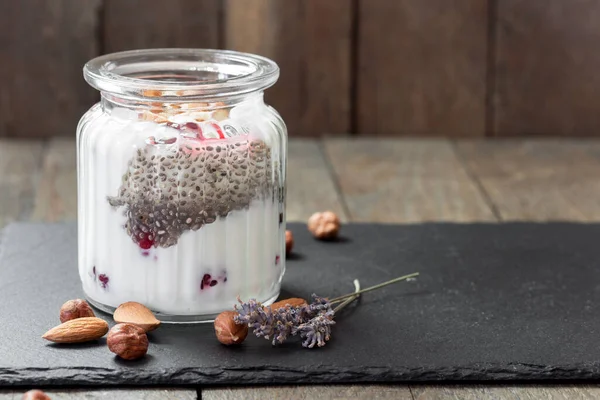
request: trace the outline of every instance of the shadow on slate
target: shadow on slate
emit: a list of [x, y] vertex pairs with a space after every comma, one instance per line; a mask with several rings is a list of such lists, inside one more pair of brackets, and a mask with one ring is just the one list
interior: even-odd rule
[[297, 341], [273, 349], [268, 341], [250, 335], [240, 348], [228, 348], [217, 343], [210, 324], [191, 326], [164, 326], [150, 334], [151, 344], [147, 358], [133, 362], [121, 362], [108, 351], [104, 339], [95, 344], [63, 346], [51, 344], [40, 337], [46, 330], [58, 324], [58, 309], [65, 300], [82, 296], [76, 264], [76, 226], [72, 224], [14, 224], [6, 227], [0, 260], [0, 386], [29, 385], [222, 385], [426, 381], [543, 380], [600, 379], [600, 245], [600, 225], [563, 223], [510, 223], [502, 224], [345, 225], [342, 230], [345, 240], [330, 244], [311, 239], [303, 224], [288, 224], [295, 236], [295, 255], [289, 260], [283, 287], [285, 296], [338, 295], [351, 291], [353, 278], [359, 278], [363, 288], [417, 270], [421, 275], [416, 281], [399, 283], [364, 295], [360, 302], [339, 315], [330, 341], [324, 348], [306, 349]]

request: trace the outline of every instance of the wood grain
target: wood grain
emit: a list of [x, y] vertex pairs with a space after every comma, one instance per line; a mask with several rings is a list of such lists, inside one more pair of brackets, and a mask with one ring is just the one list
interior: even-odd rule
[[473, 181], [469, 177], [454, 152], [449, 142], [444, 140], [374, 140], [358, 138], [353, 140], [345, 139], [325, 139], [326, 154], [330, 158], [344, 198], [349, 210], [351, 222], [413, 223], [429, 221], [454, 221], [459, 222], [482, 221], [495, 221], [494, 214]]
[[[198, 398], [196, 390], [182, 389], [133, 389], [125, 390], [119, 389], [101, 390], [95, 389], [83, 390], [79, 389], [65, 390], [43, 390], [52, 400], [78, 400], [83, 399], [87, 400], [112, 399], [143, 400], [195, 400]], [[21, 391], [10, 391], [0, 392], [0, 400], [21, 400], [23, 395], [28, 389]]]
[[221, 0], [172, 0], [168, 2], [168, 7], [162, 0], [105, 0], [104, 19], [104, 40], [105, 52], [109, 52], [145, 48], [175, 47], [210, 48], [220, 48], [221, 15], [220, 8]]
[[44, 156], [41, 177], [38, 184], [34, 210], [31, 219], [35, 221], [45, 221], [50, 222], [75, 220], [77, 216], [77, 178], [75, 141], [71, 139], [55, 138], [49, 143]]
[[479, 182], [504, 220], [548, 221], [553, 220], [588, 221], [600, 221], [600, 209], [598, 201], [600, 190], [598, 175], [600, 168], [600, 143], [593, 141], [529, 140], [504, 140], [502, 141], [466, 141], [457, 143], [457, 151], [467, 167]]
[[593, 0], [574, 0], [570, 1], [556, 0], [537, 1], [521, 0], [502, 0], [497, 2], [497, 35], [495, 107], [495, 136], [560, 135], [581, 136], [598, 135], [600, 127], [600, 115], [597, 111], [600, 104], [597, 94], [600, 89], [600, 76], [597, 72], [600, 67], [600, 54], [597, 50], [597, 44], [600, 39], [598, 24], [600, 20], [600, 2]]
[[202, 400], [235, 400], [242, 399], [253, 400], [276, 399], [302, 400], [307, 399], [313, 400], [346, 399], [363, 399], [367, 398], [376, 399], [413, 400], [408, 387], [404, 386], [380, 385], [330, 385], [322, 386], [296, 386], [220, 389], [206, 389], [202, 390]]
[[27, 220], [33, 209], [34, 202], [35, 186], [40, 174], [42, 151], [42, 142], [21, 140], [17, 141], [5, 139], [0, 139], [0, 229], [10, 222], [20, 220]]
[[288, 147], [287, 188], [286, 221], [293, 221], [306, 222], [314, 212], [328, 210], [334, 211], [343, 222], [349, 220], [340, 196], [336, 189], [332, 175], [323, 157], [322, 144], [318, 141], [307, 139], [290, 139]]
[[351, 58], [352, 0], [332, 0], [328, 1], [310, 0], [247, 0], [243, 2], [235, 0], [227, 0], [225, 10], [225, 48], [259, 54], [271, 58], [279, 64], [281, 73], [279, 81], [266, 92], [265, 100], [281, 114], [287, 125], [291, 136], [319, 136], [325, 133], [345, 133], [350, 130]]
[[540, 399], [549, 400], [564, 400], [571, 399], [576, 400], [596, 399], [600, 397], [600, 388], [596, 386], [583, 385], [579, 386], [568, 385], [562, 386], [555, 385], [539, 386], [520, 385], [510, 386], [489, 386], [479, 385], [465, 386], [462, 385], [458, 386], [411, 386], [411, 391], [415, 400], [469, 400], [502, 399], [529, 400], [536, 400]]
[[48, 137], [58, 135], [74, 136], [78, 120], [98, 98], [97, 93], [83, 81], [82, 72], [83, 64], [98, 53], [96, 34], [98, 24], [97, 13], [101, 0], [58, 0], [52, 1], [20, 0], [0, 2], [0, 21], [2, 28], [0, 39], [0, 130], [0, 136], [25, 137]]
[[483, 136], [485, 128], [487, 25], [488, 1], [476, 0], [359, 0], [358, 21], [358, 61], [356, 106], [358, 133], [363, 134], [450, 136]]

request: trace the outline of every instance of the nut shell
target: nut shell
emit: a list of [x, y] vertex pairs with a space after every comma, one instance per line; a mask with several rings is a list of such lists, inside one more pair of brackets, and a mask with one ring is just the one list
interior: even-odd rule
[[335, 239], [338, 235], [341, 223], [339, 218], [333, 211], [327, 211], [323, 212], [318, 212], [313, 214], [309, 219], [307, 224], [308, 226], [308, 230], [312, 233], [315, 238], [322, 240], [328, 240]]
[[287, 298], [289, 299], [284, 299], [276, 302], [270, 305], [271, 310], [276, 310], [283, 307], [289, 307], [287, 306], [296, 307], [306, 305], [307, 305], [307, 301], [301, 298]]
[[248, 332], [248, 326], [245, 324], [235, 324], [234, 318], [238, 313], [234, 311], [224, 311], [217, 316], [214, 322], [214, 327], [216, 336], [219, 342], [225, 345], [230, 345], [239, 344], [243, 342], [247, 336]]
[[285, 234], [286, 250], [286, 255], [288, 255], [290, 254], [294, 243], [292, 231], [286, 230]]
[[146, 332], [151, 331], [159, 327], [161, 323], [147, 307], [140, 303], [130, 301], [130, 302], [123, 303], [117, 308], [113, 314], [113, 318], [116, 323], [127, 323], [139, 326]]
[[28, 391], [23, 394], [22, 399], [23, 400], [51, 400], [51, 398], [46, 394], [42, 391], [37, 389], [33, 389]]
[[142, 357], [147, 353], [149, 342], [144, 329], [136, 325], [127, 323], [121, 323], [114, 326], [109, 332], [107, 338], [107, 343], [109, 350], [121, 358], [127, 360], [134, 360]]
[[79, 299], [74, 299], [66, 302], [61, 306], [59, 318], [62, 324], [67, 321], [79, 318], [88, 317], [95, 317], [95, 313], [90, 306], [85, 300]]

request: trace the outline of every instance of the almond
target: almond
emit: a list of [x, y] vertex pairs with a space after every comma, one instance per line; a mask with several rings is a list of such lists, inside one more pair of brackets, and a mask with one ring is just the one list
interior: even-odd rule
[[283, 307], [290, 306], [295, 307], [305, 305], [307, 305], [307, 301], [301, 298], [290, 298], [288, 299], [281, 300], [277, 302], [276, 302], [271, 305], [271, 309], [276, 310]]
[[115, 322], [120, 323], [127, 323], [136, 325], [142, 328], [146, 333], [159, 327], [160, 322], [148, 308], [141, 303], [133, 302], [127, 302], [120, 305], [115, 311], [113, 315]]
[[67, 321], [51, 329], [42, 336], [42, 338], [56, 343], [80, 343], [99, 339], [107, 333], [109, 329], [108, 323], [102, 319], [95, 317], [85, 317]]

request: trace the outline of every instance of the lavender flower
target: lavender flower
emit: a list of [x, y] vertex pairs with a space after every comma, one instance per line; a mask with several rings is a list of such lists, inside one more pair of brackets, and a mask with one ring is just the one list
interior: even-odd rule
[[265, 337], [266, 340], [272, 337], [275, 331], [274, 326], [274, 320], [272, 311], [267, 307], [266, 311], [262, 304], [253, 299], [250, 300], [244, 304], [238, 297], [238, 301], [242, 304], [239, 310], [236, 304], [235, 309], [239, 313], [234, 318], [234, 322], [237, 324], [248, 324], [249, 328], [252, 328], [257, 337]]
[[327, 311], [331, 309], [331, 305], [328, 300], [315, 294], [312, 294], [313, 302], [309, 305], [309, 309], [313, 315], [313, 316], [322, 311]]
[[329, 341], [331, 336], [331, 325], [336, 324], [333, 320], [334, 314], [334, 310], [329, 310], [318, 315], [307, 322], [295, 327], [292, 332], [293, 336], [300, 332], [300, 335], [304, 340], [302, 344], [303, 347], [313, 348], [315, 344], [319, 347], [324, 346], [326, 341]]
[[273, 345], [282, 344], [291, 336], [299, 334], [305, 339], [304, 347], [314, 347], [315, 343], [322, 347], [329, 339], [331, 332], [330, 325], [334, 324], [332, 320], [334, 313], [329, 302], [325, 299], [313, 294], [313, 304], [291, 307], [282, 307], [274, 311], [269, 307], [265, 307], [254, 299], [244, 303], [238, 297], [239, 306], [234, 307], [238, 314], [234, 318], [234, 322], [238, 324], [247, 324], [253, 331], [256, 336], [271, 340]]

